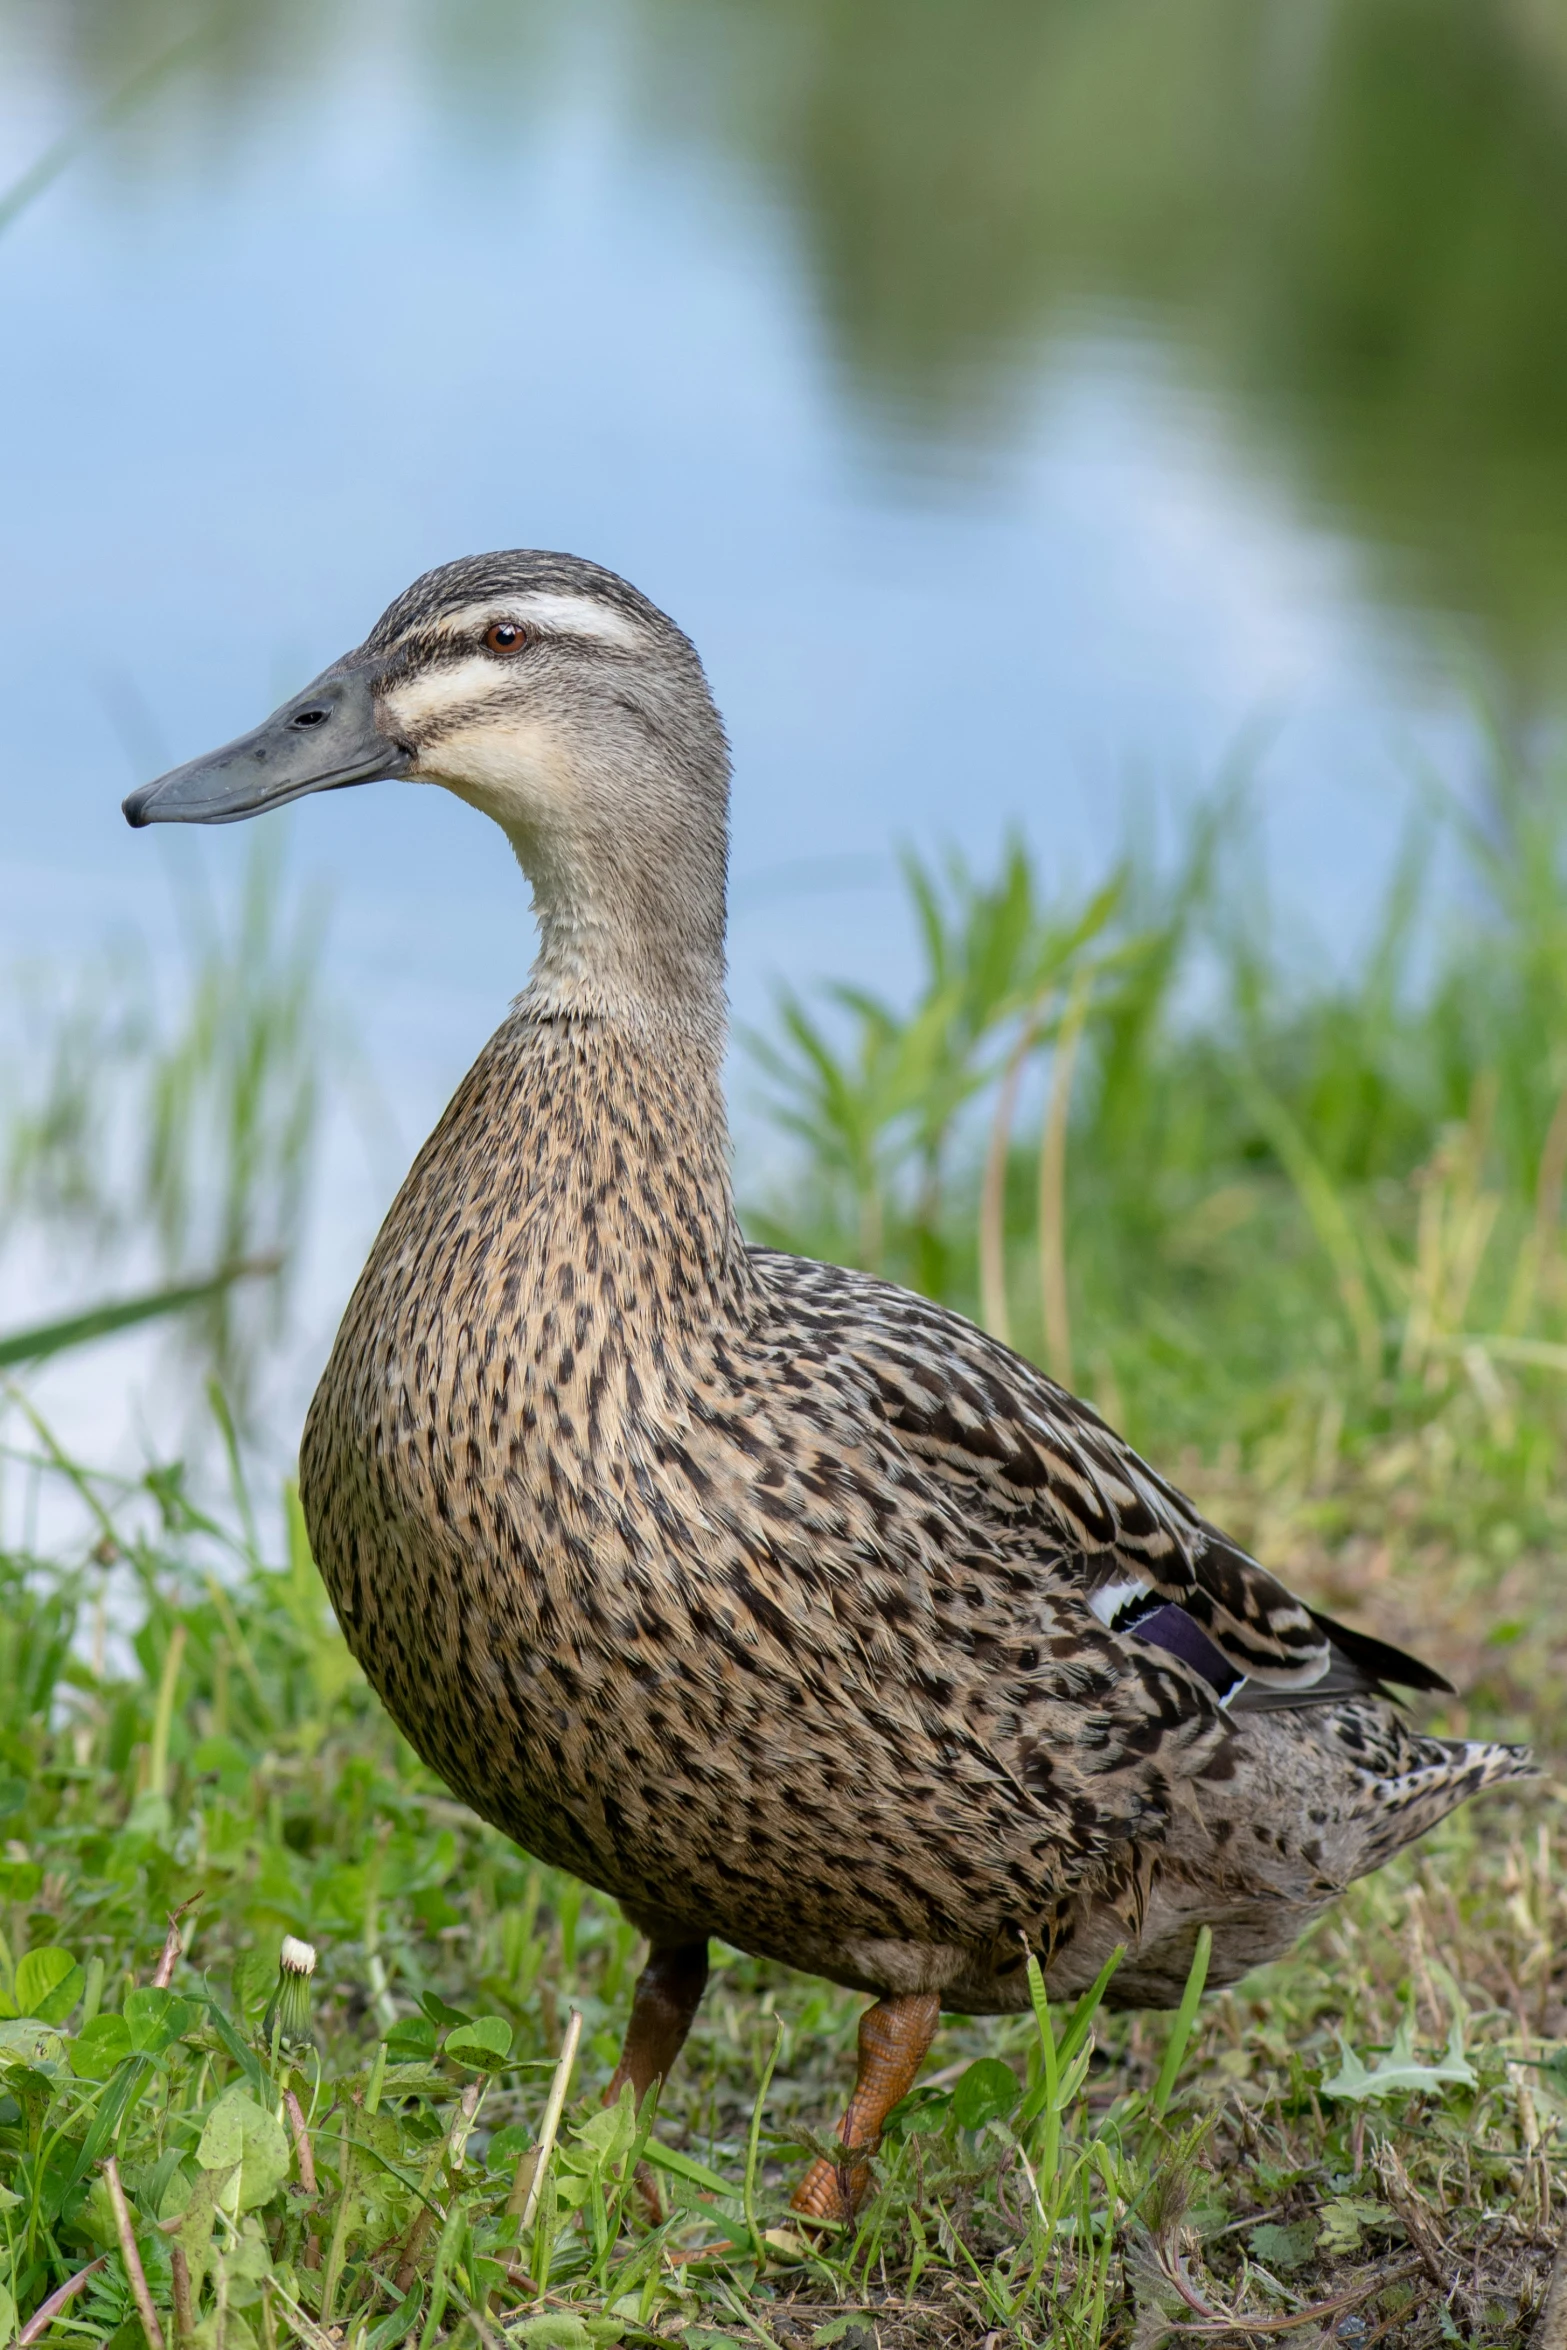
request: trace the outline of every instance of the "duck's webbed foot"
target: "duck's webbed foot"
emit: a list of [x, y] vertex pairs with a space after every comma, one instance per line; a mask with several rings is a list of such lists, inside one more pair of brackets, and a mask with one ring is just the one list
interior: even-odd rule
[[[620, 2060], [605, 2093], [605, 2104], [615, 2104], [626, 2082], [631, 2084], [638, 2111], [652, 2086], [667, 2077], [689, 2031], [708, 1978], [708, 1943], [704, 1939], [684, 1944], [654, 1945], [636, 1985]], [[656, 2225], [663, 2217], [658, 2188], [646, 2163], [638, 2169], [638, 2195], [647, 2216]]]
[[[936, 1994], [910, 1994], [879, 2001], [864, 2012], [859, 2025], [857, 2082], [840, 2126], [839, 2139], [844, 2147], [874, 2151], [887, 2115], [912, 2086], [934, 2036], [941, 2008]], [[820, 2158], [811, 2165], [791, 2199], [791, 2210], [810, 2219], [851, 2219], [870, 2188], [871, 2173], [867, 2163], [835, 2164]]]

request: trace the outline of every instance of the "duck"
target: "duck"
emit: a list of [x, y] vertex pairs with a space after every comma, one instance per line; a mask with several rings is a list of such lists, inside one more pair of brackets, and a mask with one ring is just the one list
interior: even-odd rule
[[747, 1244], [736, 1209], [723, 1087], [730, 750], [697, 650], [677, 624], [626, 580], [582, 557], [524, 549], [467, 557], [428, 571], [394, 600], [362, 642], [250, 733], [133, 791], [129, 824], [240, 822], [310, 794], [398, 778], [447, 789], [501, 827], [531, 888], [538, 943], [530, 978], [414, 1160], [354, 1289], [303, 1428], [299, 1489], [315, 1556], [346, 1639], [398, 1728], [459, 1798], [527, 1851], [612, 1897], [649, 1943], [610, 2092], [644, 2098], [671, 2072], [702, 1997], [713, 1940], [869, 1995], [837, 2161], [814, 2161], [792, 2198], [805, 2220], [846, 2220], [866, 2193], [882, 2124], [914, 2082], [942, 2014], [1007, 2014], [1028, 2004], [1031, 1954], [1052, 2000], [1079, 1995], [1120, 1948], [1110, 2001], [1157, 2008], [1179, 2002], [1204, 1928], [1214, 1988], [1283, 1953], [1334, 1898], [1472, 1796], [1529, 1772], [1525, 1749], [1421, 1734], [1395, 1693], [1447, 1690], [1436, 1670], [1314, 1609], [1229, 1538], [1082, 1401], [962, 1315], [865, 1272]]

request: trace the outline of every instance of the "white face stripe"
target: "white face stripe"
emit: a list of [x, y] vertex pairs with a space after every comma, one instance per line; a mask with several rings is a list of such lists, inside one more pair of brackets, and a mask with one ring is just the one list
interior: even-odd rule
[[450, 636], [475, 636], [499, 620], [526, 624], [544, 633], [584, 638], [626, 649], [635, 649], [644, 642], [642, 633], [631, 617], [585, 594], [536, 590], [487, 599], [442, 615], [432, 626], [435, 634]]
[[477, 653], [466, 660], [427, 669], [394, 684], [385, 694], [385, 705], [394, 726], [414, 734], [449, 717], [480, 707], [501, 688], [506, 673], [501, 658]]

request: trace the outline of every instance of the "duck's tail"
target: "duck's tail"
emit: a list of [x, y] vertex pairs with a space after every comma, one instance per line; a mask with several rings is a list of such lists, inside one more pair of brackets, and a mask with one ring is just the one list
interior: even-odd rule
[[1181, 1999], [1202, 1925], [1213, 1932], [1207, 1982], [1216, 1988], [1285, 1953], [1303, 1929], [1353, 1880], [1369, 1874], [1483, 1789], [1535, 1775], [1528, 1749], [1478, 1741], [1446, 1741], [1413, 1732], [1398, 1707], [1381, 1697], [1360, 1695], [1332, 1704], [1260, 1710], [1237, 1720], [1224, 1774], [1208, 1769], [1176, 1807], [1165, 1839], [1152, 1855], [1148, 1886], [1136, 1920], [1128, 1920], [1125, 1898], [1083, 1897], [1046, 1975], [1052, 1997], [1080, 1994], [1116, 1943], [1130, 1945], [1107, 1995], [1110, 2005], [1171, 2006]]
[[1531, 1751], [1525, 1747], [1477, 1741], [1449, 1741], [1403, 1732], [1399, 1769], [1370, 1776], [1365, 1786], [1361, 1818], [1364, 1834], [1350, 1873], [1357, 1877], [1371, 1872], [1475, 1795], [1492, 1786], [1537, 1776]]

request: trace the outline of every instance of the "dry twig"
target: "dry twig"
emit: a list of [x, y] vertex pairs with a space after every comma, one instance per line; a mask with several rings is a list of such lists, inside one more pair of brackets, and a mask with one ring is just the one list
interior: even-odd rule
[[149, 2350], [166, 2350], [165, 2341], [136, 2244], [132, 2218], [115, 2157], [109, 2156], [103, 2166], [120, 2249]]
[[[297, 2094], [291, 2087], [285, 2094], [284, 2104], [294, 2141], [301, 2186], [307, 2196], [314, 2198], [317, 2193], [317, 2182], [311, 2142]], [[321, 2259], [320, 2235], [312, 2230], [307, 2236], [302, 2265], [313, 2270], [319, 2268]]]
[[175, 1968], [183, 1954], [183, 1939], [180, 1922], [203, 1896], [198, 1892], [168, 1915], [167, 1931], [164, 1944], [152, 1978], [152, 1988], [167, 1990], [171, 1985]]
[[107, 2254], [98, 2257], [68, 2279], [42, 2303], [16, 2337], [16, 2350], [28, 2350], [49, 2332], [55, 2319], [69, 2303], [107, 2264]]

